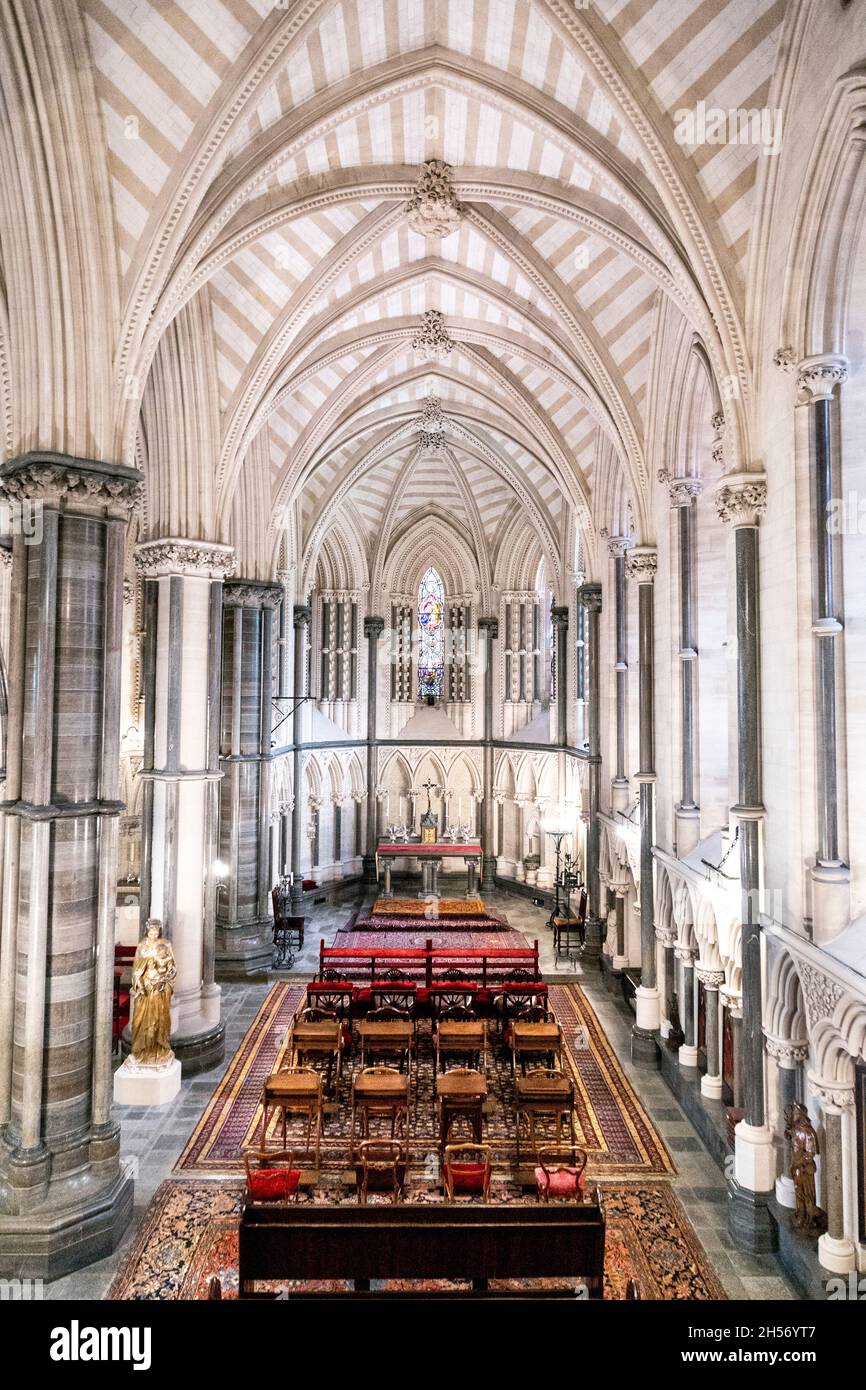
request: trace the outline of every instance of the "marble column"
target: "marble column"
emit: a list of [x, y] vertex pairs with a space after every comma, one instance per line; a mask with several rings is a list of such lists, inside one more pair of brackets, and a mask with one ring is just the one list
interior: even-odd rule
[[[384, 618], [377, 616], [367, 616], [364, 620], [364, 635], [368, 642], [367, 732], [367, 751], [366, 774], [367, 810], [366, 850], [363, 861], [364, 885], [373, 886], [377, 881], [375, 856], [378, 830], [377, 821], [376, 787], [377, 777], [377, 705], [378, 643], [384, 630]], [[412, 814], [414, 826], [414, 803]]]
[[552, 606], [551, 611], [551, 618], [554, 630], [556, 647], [556, 690], [557, 712], [557, 745], [562, 748], [568, 747], [568, 642], [569, 610], [567, 606]]
[[186, 1075], [216, 1066], [224, 1057], [224, 1027], [220, 1019], [220, 989], [214, 982], [216, 885], [214, 871], [219, 813], [219, 731], [223, 582], [234, 566], [232, 547], [196, 540], [165, 538], [139, 545], [134, 560], [145, 587], [146, 635], [142, 675], [146, 709], [145, 757], [140, 775], [150, 790], [143, 803], [148, 822], [143, 829], [143, 881], [147, 886], [146, 900], [141, 903], [142, 925], [149, 915], [159, 918], [172, 944], [178, 971], [172, 1003], [172, 1045]]
[[584, 584], [577, 590], [577, 600], [585, 612], [584, 635], [587, 657], [587, 699], [588, 779], [588, 816], [586, 850], [586, 875], [588, 904], [584, 961], [599, 965], [605, 931], [601, 908], [601, 883], [599, 877], [600, 847], [600, 772], [601, 768], [600, 737], [599, 623], [602, 605], [601, 584]]
[[614, 811], [626, 811], [629, 799], [629, 781], [626, 769], [627, 679], [628, 668], [627, 653], [627, 598], [625, 556], [633, 542], [630, 537], [617, 537], [609, 540], [608, 549], [613, 561], [614, 575], [615, 675], [616, 680], [615, 697], [616, 731], [615, 774], [611, 784], [611, 806]]
[[135, 469], [41, 452], [10, 461], [0, 469], [0, 500], [30, 499], [40, 522], [32, 537], [14, 536], [9, 691], [2, 941], [4, 954], [0, 1010], [9, 1044], [3, 1048], [0, 1081], [3, 1129], [0, 1144], [0, 1274], [54, 1278], [108, 1254], [117, 1245], [132, 1214], [132, 1181], [119, 1163], [119, 1128], [111, 1117], [112, 1002], [117, 838], [119, 812], [119, 741], [124, 545], [129, 514], [143, 492], [141, 476]]
[[304, 803], [302, 754], [300, 746], [303, 736], [303, 715], [307, 676], [306, 647], [307, 636], [311, 618], [311, 607], [304, 605], [294, 605], [293, 610], [294, 653], [293, 658], [293, 753], [291, 834], [290, 845], [290, 870], [292, 881], [290, 896], [292, 910], [295, 915], [300, 915], [303, 895], [302, 841]]
[[626, 940], [625, 907], [626, 899], [629, 890], [627, 882], [610, 884], [615, 896], [616, 929], [615, 948], [611, 966], [615, 972], [621, 972], [629, 966]]
[[676, 990], [674, 949], [676, 944], [676, 933], [674, 928], [657, 928], [655, 930], [657, 944], [663, 952], [663, 987], [661, 999], [661, 1033], [666, 1039], [670, 1031]]
[[802, 1083], [803, 1067], [808, 1058], [809, 1050], [808, 1040], [792, 1041], [773, 1037], [767, 1034], [765, 1044], [766, 1055], [775, 1063], [777, 1096], [776, 1112], [775, 1141], [779, 1157], [779, 1172], [775, 1184], [775, 1196], [779, 1204], [793, 1210], [797, 1206], [793, 1181], [790, 1175], [790, 1143], [785, 1137], [786, 1122], [785, 1115], [787, 1109], [791, 1104], [802, 1101]]
[[658, 1035], [660, 1024], [660, 1003], [657, 985], [656, 946], [654, 919], [654, 863], [653, 859], [655, 782], [654, 693], [654, 581], [657, 568], [657, 552], [653, 547], [639, 546], [629, 550], [626, 560], [627, 575], [637, 583], [638, 595], [639, 695], [639, 750], [640, 768], [636, 777], [639, 787], [640, 821], [640, 913], [641, 935], [641, 982], [636, 992], [636, 1020], [632, 1030], [632, 1060], [643, 1065], [658, 1066], [660, 1062]]
[[494, 677], [493, 642], [498, 638], [498, 619], [494, 617], [483, 617], [478, 619], [478, 630], [484, 644], [483, 662], [484, 676], [483, 771], [483, 870], [481, 884], [482, 891], [492, 891], [495, 883], [495, 804], [493, 798], [493, 681]]
[[709, 1099], [721, 1100], [722, 1086], [720, 1055], [720, 1006], [719, 991], [725, 980], [724, 971], [704, 967], [699, 964], [696, 971], [698, 979], [704, 987], [705, 1027], [705, 1046], [707, 1062], [707, 1069], [701, 1080], [701, 1093]]
[[274, 614], [282, 599], [282, 587], [278, 584], [240, 579], [225, 583], [223, 598], [223, 667], [220, 738], [223, 779], [220, 785], [218, 856], [228, 867], [226, 888], [218, 901], [216, 939], [217, 973], [224, 978], [267, 970], [273, 958], [269, 839], [271, 732], [273, 726], [272, 679], [274, 644]]
[[838, 739], [839, 699], [836, 674], [843, 627], [841, 592], [837, 584], [832, 506], [837, 492], [838, 461], [834, 458], [834, 392], [848, 379], [847, 359], [826, 354], [807, 358], [799, 364], [797, 383], [801, 404], [808, 410], [809, 420], [814, 559], [812, 636], [815, 669], [817, 833], [815, 861], [811, 871], [813, 938], [817, 944], [829, 942], [848, 926], [850, 914], [850, 870], [841, 857], [838, 815]]
[[681, 1019], [684, 1035], [684, 1043], [679, 1047], [678, 1058], [680, 1066], [685, 1069], [695, 1069], [698, 1063], [698, 1050], [696, 1044], [695, 1005], [695, 963], [697, 954], [694, 948], [680, 945], [675, 947], [676, 957], [680, 960], [682, 976], [681, 1007]]
[[856, 1164], [849, 1161], [853, 1156], [856, 1141], [852, 1132], [854, 1113], [853, 1087], [837, 1082], [809, 1077], [810, 1090], [820, 1100], [823, 1119], [823, 1135], [821, 1139], [819, 1204], [827, 1214], [827, 1230], [818, 1240], [818, 1258], [822, 1267], [836, 1274], [845, 1274], [857, 1268], [857, 1260], [854, 1242], [846, 1232], [845, 1196], [846, 1192], [846, 1175], [856, 1183]]
[[695, 748], [695, 701], [697, 677], [697, 652], [695, 642], [693, 607], [696, 500], [703, 488], [700, 480], [693, 478], [674, 478], [669, 485], [671, 506], [676, 511], [679, 579], [679, 643], [681, 718], [680, 739], [681, 774], [680, 799], [675, 809], [677, 854], [683, 858], [693, 850], [700, 839], [700, 813], [694, 798]]
[[735, 1129], [735, 1174], [729, 1185], [728, 1217], [730, 1233], [740, 1247], [755, 1253], [767, 1253], [777, 1247], [777, 1227], [766, 1201], [775, 1184], [775, 1150], [766, 1117], [762, 1015], [762, 949], [760, 916], [761, 858], [761, 826], [765, 813], [762, 801], [761, 743], [759, 559], [759, 521], [766, 508], [766, 478], [752, 471], [722, 476], [715, 495], [718, 517], [733, 528], [736, 625], [738, 799], [732, 810], [739, 827], [741, 898], [741, 947], [743, 1015], [743, 1105], [745, 1116]]

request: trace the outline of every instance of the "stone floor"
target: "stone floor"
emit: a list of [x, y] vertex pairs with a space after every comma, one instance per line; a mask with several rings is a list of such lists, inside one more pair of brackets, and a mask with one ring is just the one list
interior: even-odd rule
[[[658, 1073], [632, 1067], [629, 1057], [631, 1016], [624, 1002], [611, 998], [596, 971], [586, 975], [577, 959], [556, 960], [549, 931], [544, 927], [546, 912], [533, 907], [527, 898], [498, 892], [484, 895], [488, 905], [506, 914], [512, 927], [541, 942], [541, 959], [544, 975], [579, 979], [627, 1073], [672, 1154], [679, 1173], [671, 1181], [730, 1299], [788, 1299], [797, 1297], [773, 1257], [754, 1257], [735, 1250], [726, 1228], [726, 1191], [723, 1177]], [[135, 1178], [134, 1220], [117, 1252], [104, 1260], [45, 1287], [46, 1296], [55, 1299], [102, 1299], [159, 1184], [169, 1176], [181, 1150], [225, 1068], [221, 1066], [183, 1082], [178, 1096], [169, 1106], [115, 1110], [122, 1123], [122, 1153]], [[271, 981], [223, 985], [223, 1015], [226, 1025], [226, 1057], [230, 1059], [256, 1014], [270, 986]], [[321, 937], [329, 940], [357, 904], [357, 900], [308, 908], [305, 946], [291, 973], [295, 977], [315, 974]]]

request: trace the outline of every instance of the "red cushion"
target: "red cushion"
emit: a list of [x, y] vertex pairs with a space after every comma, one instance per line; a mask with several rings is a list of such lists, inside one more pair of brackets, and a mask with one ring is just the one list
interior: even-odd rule
[[485, 1163], [457, 1162], [448, 1163], [452, 1187], [455, 1192], [468, 1192], [483, 1191], [486, 1168]]
[[250, 1174], [249, 1181], [250, 1196], [255, 1200], [264, 1202], [285, 1200], [297, 1190], [301, 1174], [299, 1170], [279, 1169], [260, 1169]]
[[547, 1189], [549, 1184], [549, 1195], [565, 1197], [574, 1197], [584, 1189], [585, 1171], [581, 1171], [579, 1176], [576, 1169], [568, 1168], [551, 1172], [548, 1180], [548, 1175], [543, 1168], [539, 1167], [535, 1169], [535, 1179], [540, 1189]]

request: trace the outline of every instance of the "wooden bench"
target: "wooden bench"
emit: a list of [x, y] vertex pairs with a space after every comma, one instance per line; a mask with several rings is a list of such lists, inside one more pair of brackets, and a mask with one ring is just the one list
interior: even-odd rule
[[[255, 1292], [256, 1280], [353, 1281], [355, 1287], [338, 1296], [405, 1297], [407, 1292], [369, 1291], [369, 1280], [471, 1280], [471, 1291], [442, 1291], [441, 1297], [602, 1297], [606, 1221], [598, 1190], [593, 1201], [532, 1206], [487, 1205], [309, 1206], [247, 1206], [241, 1216], [239, 1235], [239, 1297], [275, 1297], [273, 1293]], [[569, 1279], [572, 1288], [488, 1291], [488, 1280], [537, 1279]], [[324, 1295], [293, 1293], [281, 1297], [320, 1297]]]

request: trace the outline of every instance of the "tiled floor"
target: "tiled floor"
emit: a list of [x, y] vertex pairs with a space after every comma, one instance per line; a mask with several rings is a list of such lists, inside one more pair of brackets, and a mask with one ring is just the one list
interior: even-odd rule
[[[738, 1299], [775, 1299], [796, 1297], [772, 1257], [753, 1257], [735, 1250], [726, 1228], [726, 1192], [723, 1178], [658, 1073], [633, 1068], [629, 1059], [630, 1016], [624, 1004], [610, 997], [595, 971], [586, 976], [576, 960], [556, 961], [549, 932], [544, 927], [545, 914], [524, 898], [497, 893], [485, 895], [485, 901], [508, 916], [511, 926], [540, 941], [544, 975], [579, 978], [625, 1069], [673, 1155], [678, 1171], [672, 1183], [730, 1298]], [[166, 1107], [130, 1108], [117, 1112], [122, 1121], [122, 1152], [125, 1161], [132, 1165], [135, 1178], [135, 1218], [119, 1249], [111, 1257], [46, 1287], [48, 1298], [98, 1299], [104, 1296], [158, 1185], [167, 1177], [225, 1067], [220, 1067], [184, 1082], [176, 1099]], [[223, 1015], [226, 1025], [226, 1056], [230, 1059], [254, 1018], [270, 985], [266, 983], [231, 983], [223, 986]], [[344, 924], [354, 906], [353, 902], [308, 909], [305, 947], [291, 973], [294, 977], [312, 975], [316, 970], [320, 938], [330, 939], [338, 927]]]

